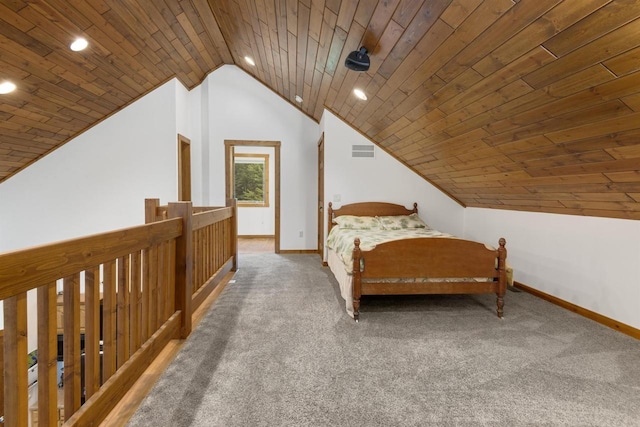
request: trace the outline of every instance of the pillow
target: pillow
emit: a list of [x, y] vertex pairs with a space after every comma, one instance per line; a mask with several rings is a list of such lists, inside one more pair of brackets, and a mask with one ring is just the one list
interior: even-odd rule
[[383, 216], [377, 217], [381, 224], [383, 229], [388, 230], [395, 230], [417, 228], [429, 228], [419, 217], [416, 213], [413, 213], [409, 215], [387, 216]]
[[378, 230], [382, 228], [379, 220], [375, 217], [367, 216], [363, 216], [344, 215], [334, 218], [333, 222], [339, 225], [342, 229], [367, 230]]

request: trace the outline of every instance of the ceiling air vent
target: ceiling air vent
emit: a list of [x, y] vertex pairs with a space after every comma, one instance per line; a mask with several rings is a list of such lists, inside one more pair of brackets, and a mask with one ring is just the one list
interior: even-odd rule
[[352, 157], [355, 158], [373, 158], [375, 157], [374, 146], [372, 145], [352, 145]]

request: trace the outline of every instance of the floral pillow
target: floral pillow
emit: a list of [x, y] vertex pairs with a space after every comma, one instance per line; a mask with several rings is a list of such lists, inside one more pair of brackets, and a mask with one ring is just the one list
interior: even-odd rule
[[382, 228], [380, 223], [377, 217], [365, 216], [342, 215], [338, 217], [334, 218], [333, 222], [339, 225], [343, 229], [366, 230], [378, 230]]
[[429, 228], [426, 223], [423, 222], [416, 213], [413, 213], [409, 215], [387, 216], [383, 216], [377, 217], [381, 224], [383, 229], [388, 230], [413, 229], [411, 228]]

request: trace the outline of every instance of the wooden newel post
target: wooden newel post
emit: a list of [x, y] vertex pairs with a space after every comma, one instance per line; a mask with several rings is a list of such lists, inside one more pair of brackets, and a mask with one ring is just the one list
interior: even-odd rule
[[157, 209], [160, 205], [160, 199], [145, 199], [145, 224], [149, 224], [155, 222], [157, 214]]
[[175, 280], [175, 301], [176, 309], [181, 311], [181, 338], [187, 338], [192, 329], [192, 299], [193, 289], [192, 272], [193, 260], [192, 237], [193, 232], [192, 227], [192, 214], [193, 210], [191, 202], [178, 202], [169, 204], [169, 218], [182, 218], [183, 222], [182, 235], [176, 239]]
[[233, 214], [231, 221], [231, 236], [230, 240], [231, 244], [230, 250], [233, 257], [233, 262], [232, 271], [237, 271], [238, 263], [238, 254], [237, 233], [238, 227], [237, 212], [238, 214], [237, 205], [237, 199], [226, 199], [226, 206], [232, 208]]

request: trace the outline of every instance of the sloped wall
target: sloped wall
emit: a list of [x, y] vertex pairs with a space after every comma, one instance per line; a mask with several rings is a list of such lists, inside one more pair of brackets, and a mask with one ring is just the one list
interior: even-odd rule
[[0, 251], [6, 251], [144, 223], [144, 197], [158, 197], [164, 200], [175, 199], [177, 192], [176, 91], [177, 80], [172, 80], [59, 148], [0, 185]]
[[[508, 259], [514, 269], [515, 280], [546, 293], [636, 328], [640, 328], [640, 221], [513, 211], [466, 208], [465, 213], [465, 237], [469, 239], [492, 242], [503, 236], [507, 241]], [[505, 318], [509, 317], [507, 300], [505, 307]]]

